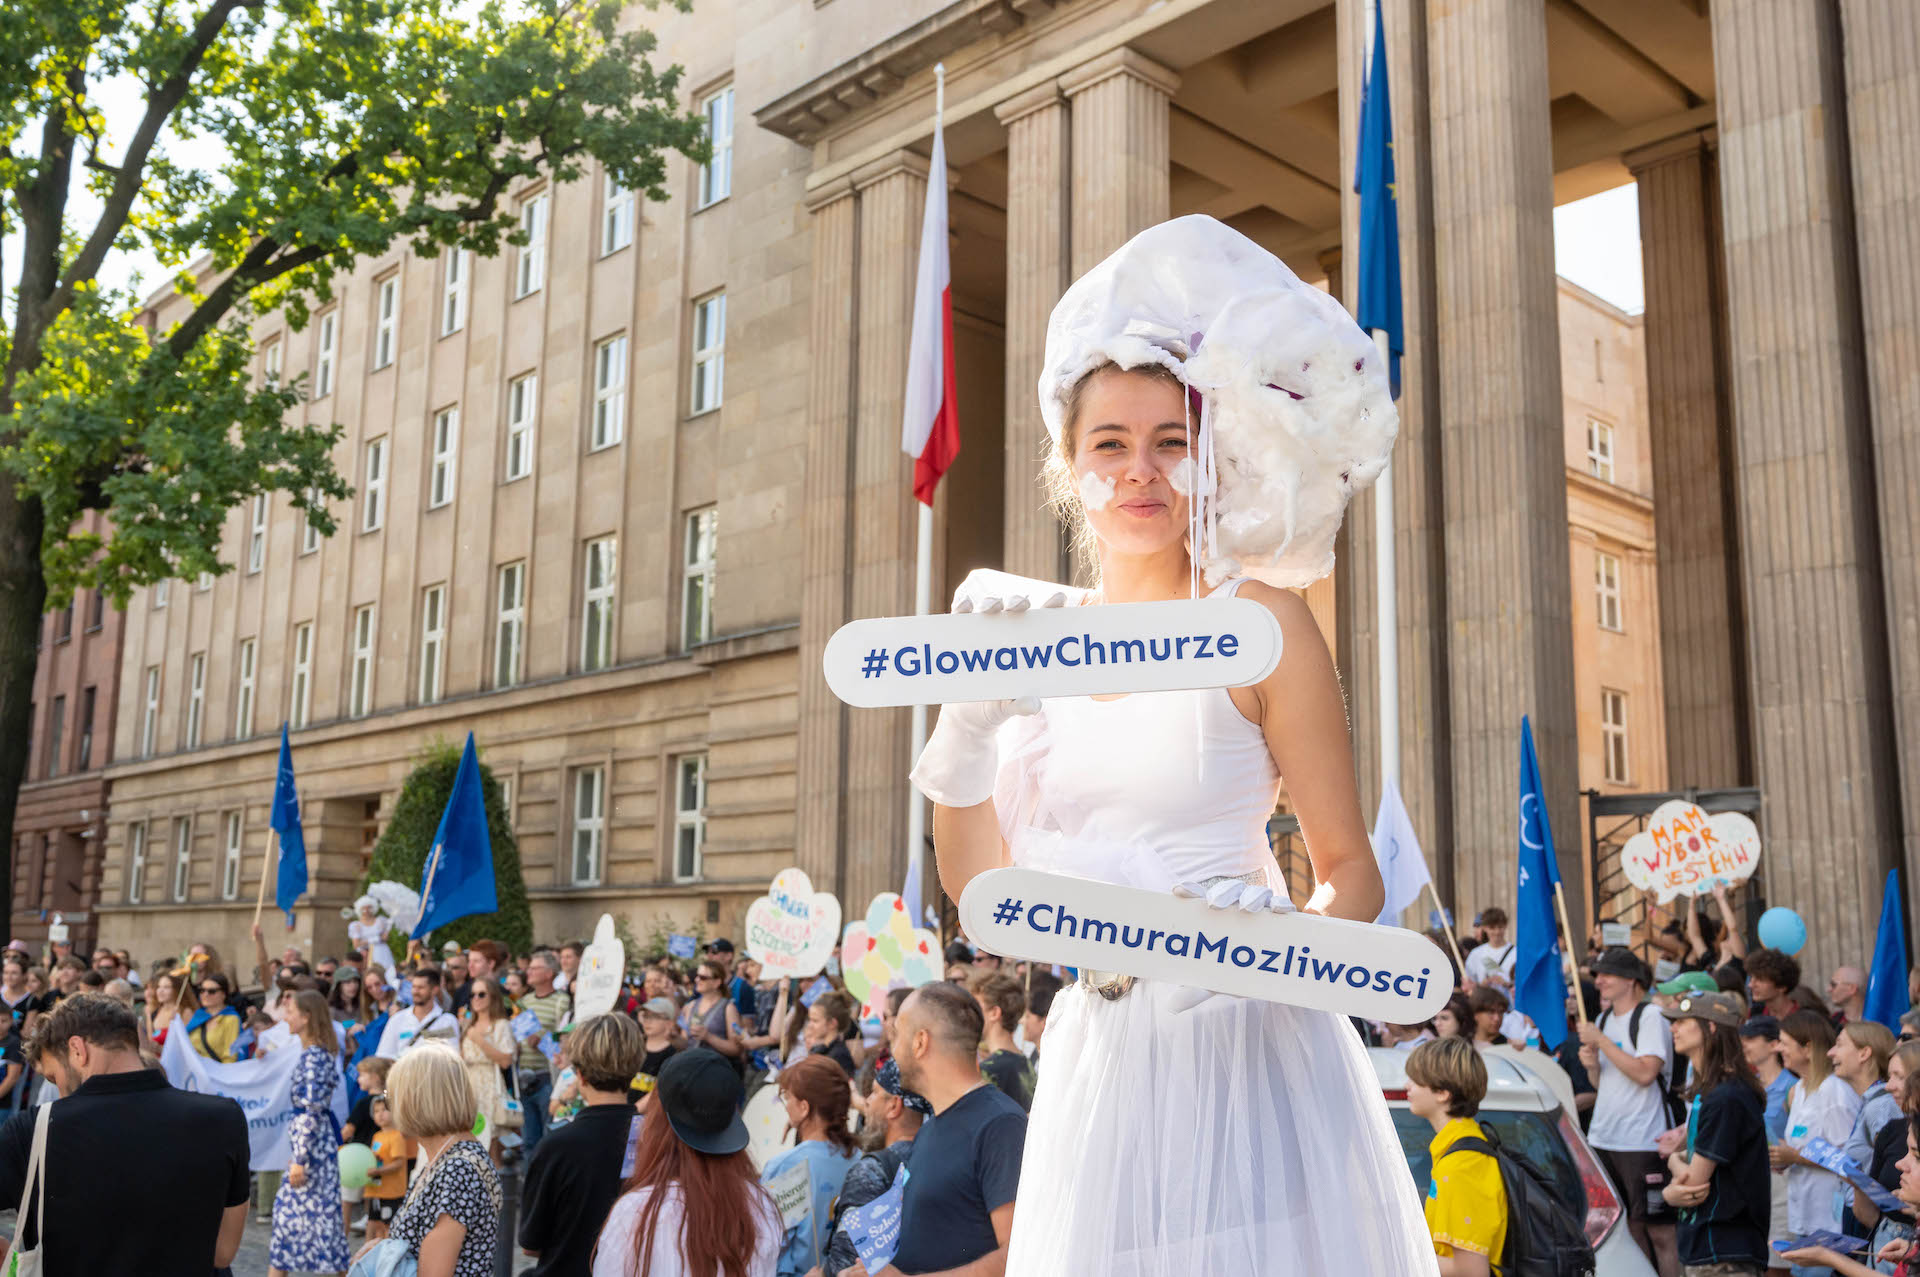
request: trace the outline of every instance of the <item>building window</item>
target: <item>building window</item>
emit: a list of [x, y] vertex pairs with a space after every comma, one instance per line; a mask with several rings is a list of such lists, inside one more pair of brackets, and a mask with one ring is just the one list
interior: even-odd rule
[[446, 590], [444, 585], [435, 585], [424, 589], [422, 607], [422, 632], [419, 699], [422, 704], [437, 702], [442, 697], [444, 677], [445, 612]]
[[72, 632], [74, 609], [71, 602], [56, 615], [54, 629], [54, 642], [65, 642], [70, 641]]
[[522, 656], [525, 621], [525, 561], [519, 561], [501, 566], [498, 573], [495, 686], [503, 688], [513, 686], [521, 680]]
[[602, 231], [602, 256], [608, 255], [631, 244], [633, 236], [635, 202], [634, 193], [622, 187], [612, 175], [608, 174], [605, 178]]
[[682, 645], [690, 648], [711, 638], [717, 519], [717, 509], [709, 507], [687, 514], [685, 537], [682, 631]]
[[190, 656], [189, 679], [189, 693], [186, 718], [185, 745], [186, 749], [196, 749], [200, 746], [203, 722], [206, 663], [206, 652], [198, 652]]
[[502, 800], [502, 805], [507, 827], [510, 831], [514, 829], [514, 819], [515, 777], [507, 776], [500, 779], [500, 788]]
[[269, 506], [269, 498], [265, 492], [253, 496], [250, 512], [247, 572], [253, 574], [260, 572], [264, 566]]
[[698, 207], [703, 208], [727, 197], [730, 192], [731, 170], [731, 131], [733, 119], [733, 88], [729, 86], [710, 95], [701, 102], [700, 109], [711, 146], [711, 161], [700, 169]]
[[253, 709], [255, 690], [256, 658], [256, 639], [248, 638], [241, 641], [238, 654], [238, 687], [235, 705], [234, 739], [245, 740], [252, 735]]
[[329, 311], [319, 317], [313, 399], [322, 399], [328, 396], [333, 388], [337, 337], [337, 312]]
[[214, 573], [203, 571], [197, 576], [195, 588], [199, 592], [207, 592], [211, 590], [214, 580]]
[[352, 633], [353, 637], [349, 717], [364, 717], [372, 707], [374, 671], [373, 662], [375, 635], [375, 610], [372, 604], [356, 609], [353, 619]]
[[677, 881], [692, 881], [702, 876], [704, 844], [707, 756], [702, 754], [682, 756], [676, 763], [675, 806], [675, 841], [674, 874]]
[[1595, 567], [1596, 610], [1599, 625], [1606, 630], [1617, 631], [1623, 630], [1621, 610], [1620, 563], [1616, 556], [1603, 552], [1595, 552]]
[[384, 490], [386, 485], [387, 469], [384, 464], [387, 442], [384, 436], [367, 441], [363, 481], [363, 532], [377, 531], [382, 525], [384, 514]]
[[446, 408], [435, 414], [432, 430], [432, 447], [430, 473], [429, 509], [441, 507], [450, 502], [454, 486], [458, 424], [458, 408]]
[[102, 630], [104, 623], [105, 600], [103, 590], [96, 589], [91, 592], [87, 614], [86, 629], [89, 633]]
[[296, 626], [294, 633], [289, 718], [292, 729], [304, 728], [309, 722], [311, 703], [311, 690], [313, 627], [311, 621]]
[[66, 696], [55, 696], [52, 703], [48, 739], [47, 760], [45, 775], [49, 778], [60, 776], [64, 741], [66, 710]]
[[146, 668], [140, 754], [144, 757], [151, 757], [155, 751], [160, 704], [160, 666], [154, 665]]
[[306, 494], [307, 508], [302, 515], [302, 536], [300, 554], [305, 555], [317, 552], [320, 546], [321, 534], [312, 518], [313, 512], [321, 507], [322, 499], [320, 492], [316, 489], [311, 489]]
[[600, 449], [620, 442], [623, 433], [627, 352], [627, 338], [623, 335], [601, 342], [595, 349], [595, 388], [590, 445], [590, 449]]
[[145, 821], [129, 825], [129, 850], [126, 895], [129, 904], [138, 904], [142, 902], [147, 864], [147, 845], [148, 827]]
[[223, 899], [231, 900], [239, 895], [242, 861], [242, 812], [232, 811], [225, 815], [225, 836], [223, 853], [221, 894]]
[[94, 730], [94, 721], [97, 705], [96, 688], [89, 686], [82, 690], [80, 719], [78, 725], [79, 738], [76, 771], [83, 772], [90, 770]]
[[1587, 421], [1587, 466], [1589, 473], [1609, 483], [1614, 482], [1614, 434], [1612, 425], [1590, 417]]
[[1629, 761], [1625, 693], [1604, 688], [1601, 693], [1602, 705], [1602, 735], [1604, 762], [1604, 778], [1608, 783], [1629, 784]]
[[155, 611], [166, 607], [170, 599], [170, 580], [164, 578], [154, 583], [151, 593], [151, 605]]
[[584, 671], [600, 670], [612, 664], [616, 571], [615, 538], [606, 536], [586, 543], [584, 563], [584, 597], [581, 665]]
[[377, 370], [390, 366], [394, 361], [396, 350], [398, 273], [379, 282], [377, 290], [375, 343], [373, 368]]
[[720, 408], [723, 395], [726, 300], [724, 292], [696, 301], [694, 309], [694, 334], [690, 408], [691, 414], [695, 415]]
[[538, 375], [530, 373], [510, 381], [508, 389], [508, 416], [504, 481], [511, 481], [530, 475], [534, 442], [534, 427], [538, 385]]
[[527, 238], [527, 243], [520, 248], [518, 254], [515, 298], [526, 297], [543, 287], [546, 250], [549, 197], [543, 193], [526, 201], [520, 208], [520, 228]]
[[178, 817], [173, 822], [173, 858], [171, 899], [177, 904], [187, 901], [189, 894], [192, 839], [192, 817]]
[[276, 340], [264, 347], [262, 361], [263, 380], [269, 385], [276, 385], [280, 382], [282, 373], [284, 341]]
[[471, 267], [470, 254], [463, 249], [448, 249], [443, 254], [443, 293], [440, 332], [443, 337], [458, 331], [465, 325], [469, 276]]
[[603, 864], [605, 813], [605, 767], [579, 768], [575, 774], [575, 796], [573, 830], [572, 884], [579, 886], [597, 885], [601, 879]]

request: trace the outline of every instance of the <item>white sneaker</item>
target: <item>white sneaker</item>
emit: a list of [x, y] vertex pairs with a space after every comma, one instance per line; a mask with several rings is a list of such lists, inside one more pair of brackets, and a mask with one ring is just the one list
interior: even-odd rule
[[364, 1216], [355, 1221], [352, 1227], [354, 1232], [362, 1234], [366, 1232], [368, 1224], [367, 1218]]

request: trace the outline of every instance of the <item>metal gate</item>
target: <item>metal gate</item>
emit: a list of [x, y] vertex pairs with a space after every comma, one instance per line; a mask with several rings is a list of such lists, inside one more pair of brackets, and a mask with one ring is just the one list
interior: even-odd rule
[[[1666, 801], [1688, 801], [1711, 813], [1736, 810], [1759, 822], [1760, 792], [1756, 787], [1727, 789], [1605, 794], [1595, 790], [1582, 791], [1587, 808], [1594, 922], [1624, 924], [1632, 928], [1632, 948], [1652, 964], [1647, 896], [1627, 880], [1621, 854], [1627, 841], [1645, 828], [1652, 813]], [[1765, 907], [1764, 862], [1750, 879], [1732, 894], [1742, 927], [1752, 943], [1752, 925]], [[1680, 896], [1664, 907], [1681, 918], [1690, 901]]]

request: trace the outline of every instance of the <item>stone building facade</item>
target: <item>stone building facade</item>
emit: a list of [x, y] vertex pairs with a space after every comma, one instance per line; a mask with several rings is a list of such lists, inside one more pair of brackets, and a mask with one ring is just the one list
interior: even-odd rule
[[[817, 658], [838, 623], [911, 606], [913, 514], [899, 422], [919, 221], [927, 182], [949, 183], [963, 454], [940, 495], [936, 594], [977, 563], [1048, 576], [1066, 568], [1033, 483], [1041, 434], [1033, 394], [1047, 313], [1066, 283], [1147, 223], [1189, 211], [1218, 215], [1343, 296], [1352, 288], [1354, 138], [1370, 10], [1366, 0], [714, 0], [688, 13], [640, 10], [722, 136], [726, 183], [682, 164], [670, 203], [625, 210], [598, 173], [563, 189], [517, 191], [544, 249], [459, 264], [391, 256], [359, 266], [327, 316], [294, 334], [261, 320], [262, 365], [334, 380], [302, 410], [348, 428], [337, 460], [358, 490], [342, 531], [310, 553], [284, 499], [264, 509], [260, 571], [250, 572], [254, 512], [238, 513], [227, 543], [237, 570], [162, 611], [137, 598], [129, 614], [104, 890], [114, 933], [139, 946], [242, 937], [263, 852], [275, 723], [290, 711], [304, 649], [312, 711], [294, 737], [318, 873], [299, 939], [336, 939], [333, 912], [419, 741], [472, 729], [506, 778], [543, 934], [580, 930], [603, 908], [728, 924], [755, 886], [792, 859], [852, 900], [898, 884], [905, 854], [907, 714], [846, 710], [825, 689]], [[1668, 773], [1702, 785], [1758, 783], [1771, 872], [1785, 885], [1832, 883], [1806, 899], [1818, 957], [1861, 953], [1877, 871], [1913, 860], [1920, 781], [1920, 577], [1910, 563], [1920, 511], [1912, 242], [1920, 137], [1906, 128], [1920, 83], [1915, 9], [1874, 0], [1580, 1], [1386, 0], [1409, 348], [1396, 468], [1403, 792], [1459, 911], [1510, 900], [1517, 725], [1532, 715], [1567, 880], [1583, 880], [1576, 800], [1588, 744], [1578, 667], [1583, 529], [1644, 556], [1644, 523], [1566, 471], [1564, 368], [1549, 216], [1554, 203], [1639, 178], [1649, 272], [1646, 484], [1611, 485], [1687, 513], [1654, 533], [1662, 679], [1633, 696], [1664, 722]], [[1332, 590], [1366, 804], [1375, 798], [1371, 496], [1355, 505]], [[190, 818], [187, 900], [129, 898], [129, 830]], [[500, 676], [501, 590], [521, 563], [523, 667]], [[947, 173], [928, 173], [936, 63], [946, 67]], [[199, 653], [212, 730], [192, 749], [182, 735]], [[249, 641], [257, 706], [249, 735], [233, 731]], [[160, 688], [153, 749], [142, 744], [147, 671]], [[515, 437], [532, 449], [527, 478], [508, 478]], [[362, 509], [375, 489], [388, 505], [370, 531]]]

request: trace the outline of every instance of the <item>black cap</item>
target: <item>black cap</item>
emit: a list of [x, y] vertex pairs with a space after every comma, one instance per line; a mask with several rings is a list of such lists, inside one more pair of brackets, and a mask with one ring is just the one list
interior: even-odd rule
[[1613, 947], [1604, 951], [1595, 963], [1593, 969], [1595, 973], [1635, 980], [1644, 987], [1650, 987], [1652, 982], [1651, 972], [1644, 961], [1624, 947]]
[[740, 1112], [745, 1092], [740, 1078], [730, 1061], [709, 1048], [697, 1047], [677, 1053], [665, 1063], [658, 1075], [655, 1088], [657, 1100], [677, 1138], [694, 1150], [713, 1155], [729, 1155], [745, 1148], [750, 1137]]
[[1776, 1042], [1780, 1036], [1780, 1023], [1773, 1015], [1754, 1015], [1739, 1027], [1740, 1036], [1748, 1038], [1763, 1037]]
[[722, 952], [727, 953], [735, 953], [735, 947], [729, 939], [722, 937], [712, 940], [706, 947], [706, 951], [710, 953]]

